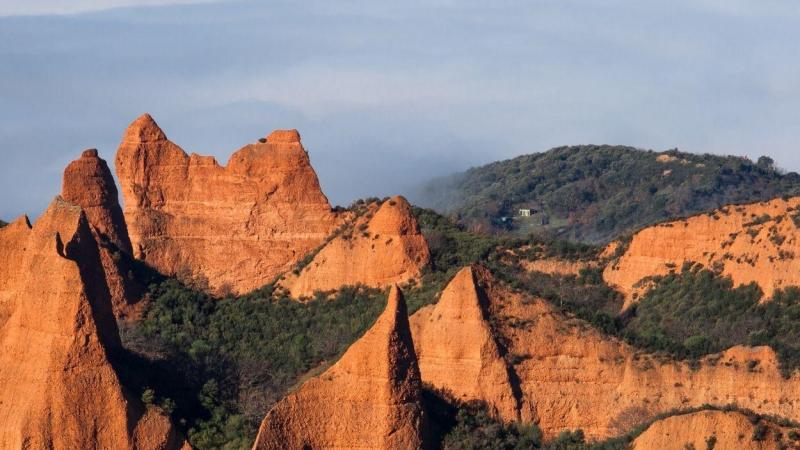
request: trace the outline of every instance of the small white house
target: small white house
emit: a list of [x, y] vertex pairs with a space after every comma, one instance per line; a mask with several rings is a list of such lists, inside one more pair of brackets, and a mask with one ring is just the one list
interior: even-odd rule
[[538, 212], [537, 210], [530, 208], [521, 208], [523, 209], [519, 209], [518, 215], [521, 217], [530, 217]]

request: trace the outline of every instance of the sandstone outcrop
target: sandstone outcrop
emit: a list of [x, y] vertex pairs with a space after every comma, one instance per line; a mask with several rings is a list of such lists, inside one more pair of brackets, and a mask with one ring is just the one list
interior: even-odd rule
[[134, 254], [163, 273], [187, 279], [207, 280], [210, 290], [243, 293], [273, 281], [278, 275], [287, 272], [308, 253], [319, 246], [346, 219], [332, 212], [329, 202], [321, 191], [317, 177], [295, 130], [276, 131], [261, 142], [248, 145], [234, 153], [224, 168], [212, 157], [189, 155], [169, 140], [151, 117], [145, 114], [133, 122], [126, 131], [116, 155], [116, 168], [124, 200], [124, 210]]
[[[477, 277], [479, 287], [486, 293], [489, 316], [483, 320], [490, 322], [495, 341], [501, 343], [513, 364], [509, 368], [509, 380], [517, 380], [521, 410], [530, 415], [521, 419], [538, 423], [547, 438], [567, 429], [582, 429], [590, 439], [601, 439], [630, 431], [630, 427], [660, 413], [677, 408], [699, 407], [704, 404], [721, 405], [736, 404], [760, 413], [771, 414], [796, 420], [800, 419], [800, 372], [795, 372], [789, 379], [783, 378], [775, 352], [767, 347], [734, 347], [722, 353], [706, 357], [695, 365], [641, 352], [615, 338], [604, 335], [583, 321], [566, 316], [546, 302], [511, 290], [485, 273]], [[477, 387], [460, 373], [472, 373], [485, 364], [486, 339], [474, 338], [488, 333], [482, 325], [476, 327], [474, 318], [474, 292], [470, 287], [455, 289], [469, 278], [462, 274], [441, 298], [445, 305], [461, 305], [462, 319], [448, 319], [447, 332], [440, 335], [463, 338], [432, 343], [417, 330], [424, 321], [445, 321], [447, 307], [439, 320], [434, 306], [421, 310], [411, 320], [414, 326], [423, 380], [473, 398], [482, 399], [491, 405], [498, 403], [497, 390]], [[447, 364], [454, 369], [451, 375], [434, 376], [427, 370], [430, 349], [449, 348], [459, 350], [438, 353], [435, 364]], [[489, 386], [499, 386], [493, 377], [487, 376], [479, 381]], [[447, 297], [459, 295], [460, 301]], [[462, 371], [455, 377], [455, 367]], [[457, 317], [452, 309], [448, 314]]]
[[338, 362], [321, 375], [308, 381], [273, 407], [261, 425], [254, 449], [298, 450], [303, 449], [408, 449], [427, 448], [426, 433], [426, 421], [422, 407], [421, 383], [404, 300], [399, 289], [393, 287], [385, 310], [366, 334], [349, 348]]
[[800, 420], [800, 372], [787, 379], [783, 378], [774, 352], [767, 347], [735, 347], [725, 352], [704, 358], [696, 368], [687, 363], [645, 354], [613, 338], [601, 334], [583, 322], [563, 316], [543, 300], [527, 301], [509, 296], [501, 318], [503, 333], [509, 341], [509, 351], [522, 359], [515, 367], [524, 398], [531, 402], [537, 412], [536, 419], [546, 435], [552, 436], [565, 429], [583, 429], [590, 437], [603, 438], [622, 433], [627, 426], [624, 419], [632, 415], [644, 418], [676, 408], [696, 407], [706, 404], [721, 405], [734, 404], [760, 412]]
[[493, 415], [507, 421], [526, 420], [532, 420], [532, 411], [522, 406], [522, 400], [512, 384], [513, 369], [504, 357], [504, 350], [489, 322], [492, 299], [487, 292], [492, 277], [487, 270], [479, 266], [469, 266], [461, 270], [444, 290], [438, 303], [424, 307], [411, 317], [412, 332], [423, 381], [441, 389], [447, 390], [459, 400], [464, 401], [477, 399], [485, 401]]
[[[121, 345], [97, 245], [87, 219], [81, 209], [58, 198], [32, 228], [24, 217], [0, 231], [0, 253], [5, 260], [10, 250], [16, 259], [13, 264], [0, 266], [0, 293], [7, 315], [0, 328], [0, 448], [61, 449], [172, 449], [184, 444], [172, 429], [167, 417], [159, 413], [146, 411], [143, 404], [126, 393], [109, 358]], [[151, 430], [162, 430], [156, 436]]]
[[616, 287], [626, 295], [626, 308], [634, 301], [643, 290], [636, 285], [645, 278], [680, 271], [684, 262], [700, 263], [710, 269], [718, 270], [724, 275], [731, 277], [736, 286], [755, 282], [763, 290], [765, 299], [769, 299], [775, 290], [800, 284], [800, 230], [794, 218], [800, 213], [800, 197], [737, 206], [728, 206], [712, 212], [647, 228], [635, 234], [628, 248], [619, 260], [611, 263], [604, 271], [604, 277], [608, 283]]
[[[673, 416], [657, 421], [648, 427], [640, 436], [635, 439], [632, 446], [633, 450], [686, 450], [686, 448], [724, 450], [776, 450], [796, 448], [800, 443], [791, 446], [792, 439], [787, 436], [791, 430], [763, 420], [755, 424], [746, 415], [739, 412], [711, 410]], [[758, 433], [764, 433], [758, 440], [753, 437]], [[760, 426], [762, 431], [755, 431]]]
[[97, 150], [91, 149], [83, 152], [80, 158], [70, 163], [65, 170], [62, 183], [62, 199], [81, 207], [86, 215], [99, 246], [101, 260], [110, 292], [115, 315], [119, 318], [137, 316], [137, 303], [144, 295], [144, 288], [137, 283], [132, 275], [132, 249], [124, 216], [118, 200], [118, 192], [112, 175], [105, 161], [98, 156]]
[[427, 244], [408, 203], [405, 198], [398, 196], [383, 202], [379, 207], [371, 205], [368, 213], [355, 220], [349, 233], [341, 233], [324, 245], [308, 264], [297, 273], [289, 273], [281, 283], [296, 298], [310, 296], [316, 291], [331, 291], [346, 285], [362, 284], [372, 287], [381, 287], [408, 282], [419, 277], [423, 267], [429, 263], [430, 256]]

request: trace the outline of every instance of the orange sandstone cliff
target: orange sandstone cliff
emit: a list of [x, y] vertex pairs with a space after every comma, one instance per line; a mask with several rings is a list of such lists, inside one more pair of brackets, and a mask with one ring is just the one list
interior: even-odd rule
[[101, 260], [110, 292], [115, 315], [120, 318], [133, 315], [136, 304], [143, 296], [143, 288], [133, 280], [131, 263], [132, 249], [125, 220], [118, 199], [118, 192], [112, 175], [105, 161], [99, 157], [96, 149], [91, 149], [83, 152], [80, 158], [70, 163], [65, 170], [62, 183], [62, 196], [66, 201], [81, 207], [85, 213], [99, 246]]
[[[722, 450], [779, 450], [799, 447], [800, 443], [794, 442], [788, 436], [791, 429], [778, 426], [761, 419], [755, 424], [744, 414], [732, 411], [717, 411], [711, 410], [673, 416], [653, 423], [633, 442], [632, 450], [684, 450], [688, 448]], [[759, 433], [763, 434], [757, 439], [753, 438]], [[761, 427], [762, 431], [758, 432], [756, 427]]]
[[731, 277], [735, 286], [756, 282], [768, 300], [776, 289], [800, 284], [800, 230], [794, 218], [800, 211], [800, 197], [743, 205], [727, 206], [713, 212], [646, 228], [635, 234], [628, 248], [620, 259], [609, 265], [604, 272], [605, 280], [626, 294], [626, 308], [643, 291], [636, 286], [644, 278], [657, 275], [664, 275], [673, 270], [680, 271], [684, 262], [696, 262]]
[[346, 235], [338, 235], [328, 242], [298, 274], [290, 273], [281, 283], [296, 298], [312, 295], [314, 291], [325, 291], [334, 290], [342, 286], [361, 283], [371, 287], [382, 287], [406, 282], [418, 278], [423, 267], [428, 264], [430, 256], [428, 247], [409, 204], [405, 198], [398, 196], [383, 202], [376, 210], [373, 205], [370, 212], [354, 222], [352, 232]]
[[141, 402], [126, 393], [108, 357], [121, 346], [97, 245], [86, 216], [80, 208], [58, 198], [32, 228], [24, 218], [0, 230], [0, 255], [14, 254], [14, 264], [0, 266], [0, 296], [6, 316], [0, 326], [0, 448], [61, 449], [173, 449], [184, 445], [164, 415], [153, 409], [148, 410]]
[[437, 388], [444, 388], [461, 401], [480, 399], [485, 401], [494, 415], [508, 421], [531, 420], [532, 411], [522, 406], [522, 400], [512, 384], [513, 369], [504, 357], [504, 350], [489, 322], [491, 300], [484, 289], [490, 278], [488, 271], [480, 266], [470, 266], [461, 270], [444, 290], [438, 303], [424, 307], [412, 316], [411, 323], [422, 379]]
[[393, 287], [385, 310], [366, 334], [349, 348], [338, 362], [321, 375], [308, 381], [273, 407], [261, 425], [254, 449], [299, 450], [308, 448], [319, 449], [411, 449], [428, 448], [426, 420], [422, 405], [420, 376], [409, 327], [405, 302], [399, 288]]
[[[489, 327], [475, 325], [474, 292], [465, 281], [463, 272], [450, 283], [447, 296], [457, 295], [461, 297], [458, 301], [441, 296], [446, 305], [461, 304], [462, 318], [450, 321], [448, 333], [438, 333], [446, 342], [434, 342], [417, 331], [419, 323], [447, 320], [443, 310], [441, 319], [434, 313], [439, 305], [429, 310], [423, 309], [412, 318], [420, 359], [423, 381], [448, 389], [464, 398], [482, 399], [490, 405], [498, 405], [498, 391], [489, 387], [502, 385], [495, 376], [481, 379], [488, 386], [476, 388], [469, 377], [439, 375], [446, 372], [445, 366], [471, 373], [491, 359], [485, 356], [486, 337], [446, 341], [446, 336], [485, 336], [486, 332], [475, 329], [492, 330], [495, 342], [502, 342], [513, 363], [509, 370], [510, 382], [518, 384], [520, 403], [549, 438], [566, 429], [583, 429], [589, 438], [605, 438], [629, 431], [631, 427], [657, 414], [677, 408], [697, 407], [704, 404], [721, 405], [734, 404], [762, 413], [772, 414], [796, 420], [800, 419], [800, 372], [795, 372], [788, 380], [782, 376], [775, 353], [768, 347], [734, 347], [722, 353], [705, 357], [696, 368], [686, 363], [643, 353], [616, 339], [602, 334], [583, 321], [566, 316], [545, 301], [512, 291], [484, 272], [477, 283], [486, 295]], [[434, 350], [436, 371], [428, 372], [426, 359]], [[449, 347], [446, 352], [438, 350]]]
[[263, 142], [247, 145], [233, 154], [226, 166], [220, 166], [214, 158], [187, 154], [168, 139], [152, 118], [147, 113], [134, 121], [125, 132], [116, 157], [116, 168], [124, 200], [124, 210], [134, 254], [163, 273], [184, 278], [207, 280], [211, 290], [243, 293], [262, 286], [288, 270], [309, 252], [319, 246], [342, 221], [332, 210], [328, 201], [321, 191], [317, 177], [295, 130], [275, 131]]

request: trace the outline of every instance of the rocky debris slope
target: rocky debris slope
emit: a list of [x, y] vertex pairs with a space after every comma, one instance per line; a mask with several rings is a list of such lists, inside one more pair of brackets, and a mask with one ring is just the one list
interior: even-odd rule
[[532, 411], [522, 405], [523, 401], [515, 391], [512, 383], [513, 369], [504, 357], [505, 352], [489, 322], [491, 299], [484, 288], [491, 279], [487, 270], [479, 266], [470, 266], [462, 269], [446, 287], [438, 303], [424, 307], [411, 317], [412, 332], [423, 381], [439, 389], [444, 389], [461, 401], [477, 399], [484, 400], [494, 415], [508, 421], [531, 421]]
[[422, 388], [404, 300], [401, 291], [393, 286], [385, 310], [365, 335], [350, 347], [338, 362], [322, 374], [308, 381], [273, 407], [262, 423], [254, 449], [350, 449], [405, 449], [428, 448], [426, 420], [422, 405]]
[[118, 192], [110, 170], [104, 160], [99, 157], [96, 149], [91, 149], [83, 152], [80, 158], [70, 163], [65, 170], [62, 182], [62, 199], [81, 207], [85, 213], [99, 246], [101, 260], [110, 292], [115, 315], [121, 319], [136, 315], [137, 303], [143, 296], [144, 288], [137, 283], [132, 275], [133, 266], [131, 261], [132, 249], [124, 216], [118, 200]]
[[754, 282], [762, 289], [767, 300], [775, 290], [800, 284], [800, 220], [796, 219], [800, 213], [800, 197], [744, 205], [731, 205], [707, 214], [694, 216], [687, 219], [664, 223], [644, 229], [635, 234], [629, 246], [621, 258], [608, 266], [604, 272], [605, 280], [622, 291], [626, 296], [625, 308], [635, 301], [644, 288], [637, 288], [640, 281], [648, 277], [667, 274], [671, 271], [680, 271], [684, 262], [696, 262], [731, 277], [735, 285], [742, 285]]
[[0, 256], [14, 255], [14, 264], [0, 264], [0, 293], [6, 316], [0, 327], [0, 448], [63, 449], [97, 449], [118, 448], [141, 449], [173, 449], [184, 445], [165, 416], [156, 410], [147, 410], [141, 402], [126, 393], [109, 358], [121, 345], [97, 245], [88, 221], [81, 209], [58, 198], [32, 228], [24, 217], [0, 231]]
[[792, 439], [787, 436], [792, 430], [761, 420], [754, 424], [745, 414], [733, 411], [715, 411], [711, 410], [673, 416], [654, 422], [633, 442], [632, 450], [686, 450], [686, 448], [724, 450], [779, 450], [798, 447], [797, 441], [791, 446]]
[[405, 198], [398, 196], [383, 202], [379, 207], [371, 205], [370, 212], [356, 219], [349, 231], [340, 233], [324, 245], [299, 272], [287, 274], [280, 284], [288, 289], [294, 298], [310, 296], [316, 291], [334, 290], [342, 286], [361, 283], [371, 287], [381, 287], [402, 283], [418, 278], [423, 267], [428, 264], [430, 256], [428, 246], [408, 203]]
[[332, 212], [330, 204], [321, 191], [317, 177], [295, 130], [276, 131], [261, 142], [245, 146], [232, 155], [226, 166], [219, 165], [214, 158], [187, 154], [168, 139], [152, 118], [147, 113], [134, 121], [127, 129], [117, 152], [116, 163], [134, 255], [166, 274], [188, 279], [207, 281], [210, 290], [244, 293], [267, 284], [290, 269], [308, 253], [319, 246], [345, 220]]

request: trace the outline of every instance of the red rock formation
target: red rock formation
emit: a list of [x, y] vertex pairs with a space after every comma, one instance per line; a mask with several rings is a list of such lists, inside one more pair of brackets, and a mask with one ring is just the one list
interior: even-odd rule
[[120, 250], [131, 255], [132, 249], [124, 217], [119, 202], [118, 192], [110, 170], [104, 160], [99, 157], [96, 149], [90, 149], [83, 152], [80, 158], [70, 163], [65, 170], [62, 182], [62, 196], [66, 201], [76, 204], [82, 208], [92, 226], [103, 239], [114, 245]]
[[384, 287], [418, 278], [424, 266], [428, 265], [430, 257], [427, 243], [405, 198], [398, 196], [382, 203], [377, 210], [357, 219], [353, 225], [353, 231], [346, 236], [339, 235], [326, 244], [302, 270], [299, 274], [287, 274], [281, 285], [288, 288], [293, 297], [298, 298], [311, 295], [316, 291], [327, 291], [334, 290], [346, 285], [363, 284], [372, 287]]
[[[8, 316], [0, 328], [0, 448], [63, 449], [115, 448], [154, 449], [176, 448], [181, 444], [165, 416], [155, 413], [145, 413], [143, 404], [127, 395], [109, 361], [109, 355], [121, 346], [101, 265], [99, 251], [86, 217], [78, 207], [57, 198], [32, 229], [24, 218], [0, 231], [0, 256], [12, 252], [17, 259], [14, 265], [0, 267], [0, 296], [5, 304]], [[162, 437], [151, 435], [147, 430], [160, 429]]]
[[800, 211], [800, 197], [787, 199], [776, 199], [771, 201], [738, 206], [727, 206], [711, 213], [694, 216], [688, 219], [665, 223], [644, 229], [635, 234], [627, 250], [621, 258], [608, 266], [604, 272], [605, 280], [626, 294], [626, 307], [630, 305], [642, 290], [636, 288], [637, 283], [646, 277], [666, 274], [673, 270], [680, 271], [684, 262], [698, 262], [709, 268], [719, 268], [723, 274], [731, 277], [736, 286], [756, 282], [763, 291], [767, 300], [777, 288], [800, 285], [800, 230], [793, 219]]
[[100, 248], [100, 255], [107, 282], [111, 295], [115, 315], [120, 318], [133, 317], [137, 316], [137, 302], [143, 297], [144, 289], [129, 275], [133, 268], [130, 260], [132, 249], [125, 220], [119, 203], [117, 189], [110, 171], [105, 161], [98, 156], [97, 150], [91, 149], [83, 152], [80, 158], [69, 164], [65, 170], [62, 185], [62, 197], [67, 201], [81, 207], [86, 215]]
[[[511, 291], [487, 275], [477, 277], [479, 288], [485, 290], [493, 335], [516, 360], [509, 378], [518, 379], [523, 411], [530, 411], [531, 420], [538, 423], [546, 437], [553, 437], [565, 429], [583, 429], [589, 438], [600, 439], [630, 431], [619, 425], [633, 411], [642, 421], [656, 414], [678, 408], [697, 407], [707, 403], [717, 405], [735, 404], [758, 412], [800, 420], [800, 371], [787, 380], [782, 376], [775, 353], [768, 347], [734, 347], [722, 353], [704, 358], [697, 367], [668, 358], [645, 354], [614, 338], [602, 334], [583, 321], [567, 317], [544, 301]], [[503, 404], [494, 386], [503, 386], [494, 375], [481, 379], [487, 386], [475, 386], [474, 376], [464, 377], [482, 370], [492, 358], [487, 358], [485, 350], [488, 332], [475, 317], [475, 294], [463, 277], [454, 280], [440, 301], [445, 303], [440, 320], [435, 307], [422, 310], [412, 317], [423, 379], [469, 398], [481, 399], [492, 405]], [[417, 330], [427, 321], [447, 323], [447, 332], [439, 332], [442, 343], [428, 338]], [[430, 348], [436, 349], [435, 360], [429, 362]], [[436, 367], [435, 373], [425, 369], [431, 366]]]
[[262, 423], [254, 449], [297, 450], [310, 448], [317, 449], [418, 449], [427, 447], [425, 418], [421, 403], [421, 383], [409, 327], [405, 302], [399, 289], [393, 287], [385, 310], [370, 330], [347, 350], [340, 360], [323, 374], [306, 382], [301, 387], [274, 406]]
[[287, 271], [311, 250], [319, 246], [343, 220], [333, 213], [327, 199], [322, 193], [316, 176], [296, 131], [276, 131], [262, 143], [247, 145], [232, 155], [226, 167], [220, 166], [213, 158], [187, 154], [169, 140], [149, 115], [145, 114], [128, 127], [117, 154], [116, 166], [125, 202], [125, 214], [135, 255], [165, 274], [198, 279], [206, 278], [212, 290], [232, 290], [237, 293], [246, 292], [273, 281], [278, 275]]
[[[711, 448], [715, 450], [776, 450], [797, 448], [797, 443], [792, 444], [787, 436], [790, 429], [762, 420], [755, 424], [745, 415], [739, 412], [701, 411], [695, 413], [672, 416], [651, 424], [633, 443], [632, 450], [685, 450], [690, 447], [699, 450]], [[762, 441], [753, 439], [757, 425], [765, 429]], [[709, 444], [713, 441], [714, 445]]]
[[510, 375], [510, 368], [489, 322], [489, 310], [492, 300], [484, 289], [492, 279], [486, 268], [469, 266], [461, 270], [447, 286], [437, 304], [424, 307], [411, 317], [412, 332], [423, 381], [436, 387], [446, 389], [458, 399], [464, 401], [477, 399], [484, 400], [494, 414], [507, 421], [515, 421], [521, 419], [528, 421], [532, 420], [532, 411], [522, 405], [522, 401], [516, 397]]

